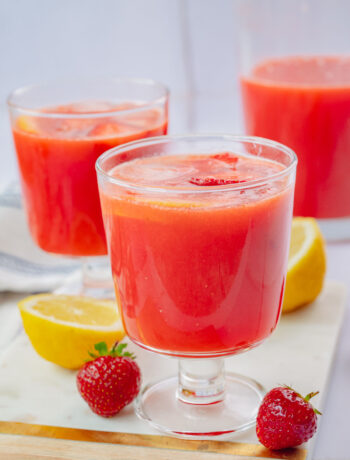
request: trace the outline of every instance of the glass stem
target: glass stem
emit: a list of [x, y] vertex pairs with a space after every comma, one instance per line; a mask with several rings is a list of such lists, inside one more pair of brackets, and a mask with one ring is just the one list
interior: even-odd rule
[[177, 397], [180, 401], [191, 404], [205, 405], [219, 402], [224, 399], [225, 387], [225, 380], [224, 361], [222, 358], [208, 359], [194, 359], [184, 358], [179, 360], [178, 381]]
[[113, 289], [110, 266], [107, 257], [102, 256], [100, 257], [86, 257], [82, 258], [82, 290], [81, 294], [86, 295], [90, 295], [92, 291], [100, 289]]

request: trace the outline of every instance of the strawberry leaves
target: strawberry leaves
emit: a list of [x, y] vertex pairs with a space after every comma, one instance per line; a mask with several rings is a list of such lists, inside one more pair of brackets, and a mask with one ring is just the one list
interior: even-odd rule
[[132, 359], [136, 359], [136, 355], [128, 351], [124, 351], [127, 346], [127, 344], [126, 343], [122, 343], [116, 342], [112, 348], [111, 350], [108, 350], [107, 344], [104, 342], [100, 342], [94, 345], [94, 349], [99, 353], [97, 354], [93, 353], [89, 351], [88, 353], [90, 357], [90, 358], [95, 359], [101, 356], [124, 357], [128, 357]]
[[136, 359], [136, 355], [130, 352], [126, 351], [125, 352], [123, 351], [127, 346], [127, 344], [125, 343], [119, 343], [117, 342], [113, 347], [110, 353], [110, 355], [114, 357], [118, 356], [123, 357], [128, 357], [132, 359]]
[[[303, 399], [306, 403], [309, 403], [310, 399], [318, 395], [319, 393], [319, 391], [313, 392], [311, 392], [304, 397], [299, 393], [294, 390], [291, 386], [287, 385], [281, 385], [284, 387], [292, 391], [298, 396]], [[313, 409], [316, 415], [322, 415], [322, 413], [317, 409], [312, 406], [310, 402], [310, 405]]]

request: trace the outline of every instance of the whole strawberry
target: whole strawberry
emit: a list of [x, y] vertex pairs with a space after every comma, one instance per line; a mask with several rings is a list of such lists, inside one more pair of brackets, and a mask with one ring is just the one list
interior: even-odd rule
[[256, 433], [259, 440], [264, 446], [270, 449], [281, 449], [291, 447], [295, 447], [309, 440], [315, 434], [317, 427], [317, 414], [321, 414], [308, 401], [314, 396], [318, 394], [318, 392], [308, 394], [305, 399], [291, 388], [286, 386], [272, 389], [264, 398], [259, 409], [257, 417]]
[[82, 397], [96, 414], [106, 417], [110, 417], [116, 414], [124, 407], [133, 401], [139, 392], [141, 383], [141, 376], [140, 369], [134, 360], [135, 356], [128, 352], [124, 352], [125, 344], [116, 344], [109, 352], [106, 343], [102, 342], [95, 345], [95, 349], [99, 352], [99, 356], [89, 353], [93, 359], [85, 364], [79, 371], [77, 375], [77, 387]]

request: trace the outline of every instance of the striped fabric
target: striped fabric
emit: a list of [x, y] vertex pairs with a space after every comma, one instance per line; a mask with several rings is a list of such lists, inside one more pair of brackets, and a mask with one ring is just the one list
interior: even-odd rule
[[4, 188], [0, 194], [0, 291], [37, 292], [46, 291], [50, 291], [61, 285], [65, 278], [79, 267], [79, 263], [70, 261], [69, 259], [48, 255], [39, 249], [32, 240], [29, 233], [24, 212], [21, 203], [21, 198], [18, 184], [11, 184]]

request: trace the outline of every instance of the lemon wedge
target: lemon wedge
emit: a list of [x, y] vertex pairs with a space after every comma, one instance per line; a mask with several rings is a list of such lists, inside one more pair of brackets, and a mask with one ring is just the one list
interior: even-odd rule
[[73, 369], [80, 368], [89, 357], [87, 352], [95, 350], [93, 345], [104, 340], [109, 348], [117, 341], [121, 340], [125, 335], [118, 312], [116, 303], [110, 300], [102, 300], [86, 297], [49, 294], [40, 294], [25, 298], [18, 304], [24, 328], [34, 348], [40, 356], [47, 360], [66, 368]]
[[313, 301], [318, 295], [322, 289], [326, 270], [326, 258], [325, 245], [323, 237], [315, 219], [311, 218], [298, 217], [293, 219], [292, 226], [290, 250], [289, 254], [287, 276], [282, 311], [288, 312]]
[[17, 118], [16, 123], [17, 127], [22, 131], [33, 134], [37, 134], [38, 130], [34, 119], [35, 118], [23, 115]]

